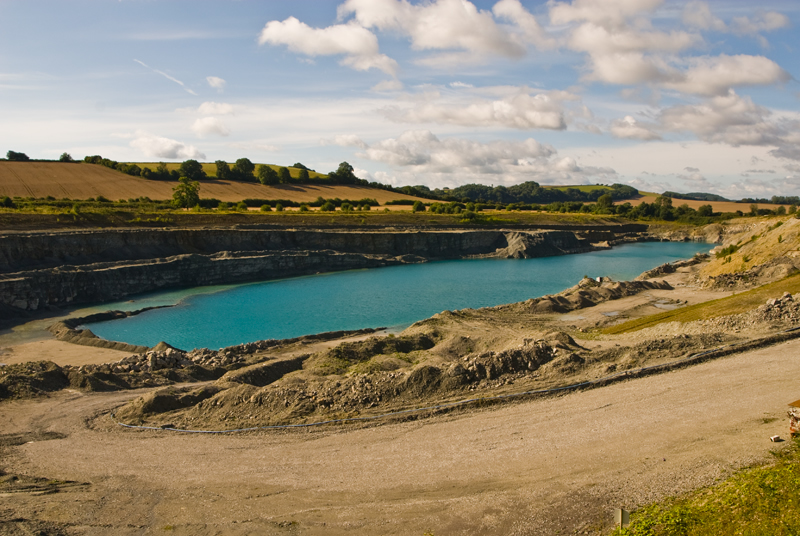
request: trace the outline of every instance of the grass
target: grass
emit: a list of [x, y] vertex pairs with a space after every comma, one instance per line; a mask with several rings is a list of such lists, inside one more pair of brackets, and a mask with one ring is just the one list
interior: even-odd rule
[[613, 335], [636, 331], [667, 322], [689, 322], [742, 313], [765, 303], [767, 299], [779, 297], [784, 291], [793, 294], [800, 292], [800, 274], [796, 274], [776, 282], [761, 286], [755, 289], [719, 299], [705, 302], [632, 320], [606, 328], [601, 332]]
[[708, 536], [759, 535], [784, 536], [800, 534], [800, 445], [796, 439], [789, 446], [774, 453], [776, 459], [772, 465], [743, 470], [720, 484], [694, 492], [682, 497], [668, 499], [660, 503], [649, 505], [633, 513], [630, 527], [615, 529], [611, 536]]

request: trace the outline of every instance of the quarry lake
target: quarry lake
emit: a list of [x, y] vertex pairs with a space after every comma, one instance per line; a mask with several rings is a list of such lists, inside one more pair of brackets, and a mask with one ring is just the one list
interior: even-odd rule
[[660, 264], [686, 258], [709, 249], [709, 244], [685, 242], [647, 242], [617, 246], [612, 249], [581, 254], [531, 259], [497, 259], [457, 260], [330, 273], [256, 283], [189, 289], [141, 296], [128, 301], [104, 305], [102, 309], [136, 310], [156, 305], [177, 304], [173, 307], [152, 310], [124, 319], [90, 324], [86, 326], [99, 336], [111, 340], [151, 346], [163, 341], [185, 350], [203, 347], [214, 349], [258, 340], [290, 338], [320, 332], [385, 326], [399, 329], [444, 310], [484, 307], [515, 302], [559, 292], [576, 284], [584, 276], [608, 276], [616, 280], [628, 280]]

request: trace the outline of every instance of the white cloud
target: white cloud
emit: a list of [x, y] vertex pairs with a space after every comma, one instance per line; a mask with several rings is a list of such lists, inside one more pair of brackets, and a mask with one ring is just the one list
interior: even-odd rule
[[338, 135], [330, 140], [321, 140], [321, 145], [335, 145], [345, 147], [357, 147], [361, 149], [366, 149], [368, 146], [361, 138], [356, 135]]
[[540, 49], [549, 49], [556, 47], [556, 40], [546, 34], [544, 30], [533, 15], [526, 10], [522, 5], [519, 0], [501, 0], [493, 6], [492, 10], [495, 16], [510, 21], [519, 27], [525, 40], [533, 44]]
[[729, 56], [724, 54], [716, 57], [693, 58], [689, 62], [691, 66], [686, 72], [679, 77], [664, 84], [666, 87], [688, 93], [703, 95], [724, 95], [728, 93], [729, 89], [736, 86], [767, 85], [778, 83], [784, 83], [790, 80], [791, 76], [772, 60], [762, 56], [741, 55]]
[[712, 30], [720, 32], [728, 31], [725, 22], [713, 15], [709, 6], [705, 1], [690, 1], [685, 6], [682, 15], [682, 20], [686, 25], [705, 30]]
[[494, 127], [498, 126], [519, 129], [541, 129], [562, 130], [566, 128], [562, 100], [577, 100], [576, 96], [567, 92], [553, 92], [533, 94], [528, 93], [527, 87], [513, 95], [499, 100], [476, 100], [467, 104], [442, 104], [438, 99], [419, 102], [410, 107], [389, 106], [382, 110], [385, 116], [394, 121], [412, 123], [426, 123], [455, 124], [465, 126]]
[[413, 177], [424, 175], [428, 184], [463, 184], [475, 181], [512, 184], [528, 180], [535, 180], [546, 183], [569, 183], [582, 182], [590, 177], [614, 177], [616, 172], [609, 168], [589, 168], [579, 166], [573, 157], [558, 157], [554, 148], [530, 138], [522, 141], [497, 141], [484, 143], [458, 138], [440, 139], [428, 130], [405, 131], [396, 138], [385, 139], [370, 145], [357, 156], [399, 168], [399, 173], [409, 181], [414, 181]]
[[774, 123], [768, 120], [771, 113], [768, 109], [757, 105], [748, 97], [741, 97], [730, 90], [729, 95], [714, 97], [701, 104], [673, 106], [660, 112], [659, 119], [664, 129], [675, 131], [690, 131], [702, 140], [714, 143], [725, 143], [733, 146], [744, 145], [772, 145], [780, 143], [781, 129]]
[[207, 76], [206, 80], [210, 87], [214, 88], [221, 92], [223, 91], [226, 85], [226, 81], [224, 79], [214, 76]]
[[488, 56], [499, 56], [517, 58], [524, 56], [526, 52], [524, 41], [545, 42], [544, 36], [537, 34], [535, 19], [515, 1], [500, 2], [497, 15], [517, 21], [519, 31], [511, 31], [498, 25], [491, 12], [477, 9], [471, 2], [464, 0], [438, 0], [414, 5], [405, 0], [348, 0], [339, 7], [339, 16], [343, 18], [352, 14], [356, 22], [366, 28], [375, 28], [382, 31], [398, 32], [408, 37], [413, 50], [449, 51], [447, 53], [417, 62], [432, 65], [450, 65], [468, 62], [472, 63], [481, 61]]
[[655, 11], [663, 2], [663, 0], [574, 0], [571, 4], [564, 2], [550, 2], [550, 19], [553, 24], [567, 24], [580, 21], [586, 21], [605, 26], [622, 26], [628, 18], [644, 13]]
[[380, 54], [377, 37], [367, 29], [354, 23], [335, 25], [325, 28], [312, 28], [292, 16], [283, 21], [271, 21], [266, 24], [259, 37], [259, 44], [286, 45], [291, 51], [309, 56], [345, 55], [341, 63], [354, 69], [364, 71], [375, 68], [393, 76], [397, 73], [397, 63], [386, 55]]
[[211, 101], [208, 101], [201, 104], [197, 109], [197, 113], [205, 115], [226, 115], [234, 113], [234, 108], [231, 104], [225, 103], [219, 103]]
[[613, 123], [610, 130], [613, 136], [618, 138], [642, 140], [647, 141], [661, 139], [660, 135], [652, 130], [651, 126], [642, 124], [638, 122], [631, 116], [626, 116], [622, 119], [618, 120]]
[[222, 124], [222, 123], [217, 117], [203, 117], [196, 120], [191, 127], [193, 132], [198, 136], [203, 137], [210, 135], [218, 135], [224, 137], [230, 135], [230, 130]]
[[152, 68], [148, 65], [137, 59], [132, 60], [155, 73], [160, 75], [182, 87], [185, 91], [191, 94], [196, 96], [198, 94], [196, 92], [189, 88], [181, 81], [177, 79], [162, 71]]
[[733, 32], [741, 35], [755, 34], [767, 31], [772, 31], [788, 27], [790, 24], [789, 18], [781, 13], [773, 12], [761, 12], [753, 18], [743, 17], [737, 17], [732, 20], [731, 28]]
[[395, 80], [386, 80], [382, 81], [370, 88], [374, 91], [379, 92], [383, 92], [398, 91], [403, 89], [403, 83], [398, 80], [394, 79]]
[[450, 87], [455, 88], [472, 88], [475, 87], [471, 84], [465, 83], [458, 81], [454, 81], [449, 84]]
[[130, 142], [130, 146], [139, 149], [145, 156], [153, 158], [178, 159], [196, 159], [201, 160], [205, 159], [205, 154], [199, 151], [196, 147], [171, 139], [152, 135], [142, 131], [137, 131], [137, 137]]

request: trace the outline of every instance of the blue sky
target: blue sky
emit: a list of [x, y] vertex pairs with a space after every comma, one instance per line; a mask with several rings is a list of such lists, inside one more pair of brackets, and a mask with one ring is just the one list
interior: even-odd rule
[[746, 1], [614, 0], [526, 1], [408, 0], [302, 0], [291, 2], [243, 0], [1, 0], [0, 15], [5, 25], [0, 37], [0, 149], [22, 151], [34, 158], [57, 158], [64, 150], [77, 158], [96, 153], [119, 161], [250, 160], [285, 165], [300, 162], [323, 173], [348, 160], [362, 178], [398, 185], [454, 186], [471, 182], [510, 185], [532, 179], [542, 184], [627, 183], [644, 190], [709, 191], [737, 198], [800, 194], [800, 61], [800, 2], [785, 0]]

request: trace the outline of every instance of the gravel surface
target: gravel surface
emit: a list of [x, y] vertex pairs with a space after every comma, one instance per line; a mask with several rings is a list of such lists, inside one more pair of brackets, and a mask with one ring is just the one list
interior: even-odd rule
[[0, 468], [7, 473], [90, 484], [66, 488], [51, 494], [17, 493], [6, 495], [0, 508], [0, 534], [8, 527], [60, 527], [70, 534], [252, 534], [501, 534], [547, 534], [594, 533], [608, 523], [613, 507], [631, 507], [711, 483], [740, 466], [769, 457], [771, 435], [787, 433], [786, 404], [800, 397], [794, 378], [800, 376], [800, 341], [794, 341], [656, 376], [643, 378], [589, 391], [407, 422], [359, 428], [346, 427], [241, 435], [191, 435], [123, 430], [111, 423], [105, 412], [142, 392], [92, 393], [63, 392], [49, 399], [8, 402], [0, 405], [0, 422], [6, 423], [0, 439]]

